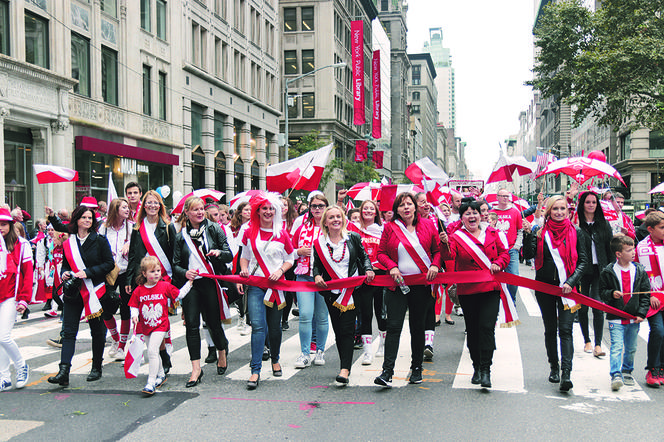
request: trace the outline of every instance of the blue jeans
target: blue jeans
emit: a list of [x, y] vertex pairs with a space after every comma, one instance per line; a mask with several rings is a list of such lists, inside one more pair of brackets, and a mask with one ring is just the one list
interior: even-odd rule
[[[299, 334], [302, 354], [309, 355], [312, 336], [312, 321], [315, 317], [316, 341], [316, 346], [317, 350], [324, 350], [329, 328], [328, 309], [323, 296], [317, 292], [297, 292], [297, 300], [300, 313], [299, 320]], [[297, 275], [296, 280], [299, 281], [313, 282], [313, 277], [305, 275]]]
[[648, 318], [650, 329], [647, 350], [648, 355], [647, 358], [647, 368], [658, 368], [662, 367], [662, 355], [664, 352], [664, 312], [661, 311]]
[[[509, 252], [510, 260], [506, 269], [505, 270], [508, 274], [519, 275], [518, 267], [519, 265], [519, 250], [515, 249], [510, 249]], [[516, 295], [518, 287], [513, 285], [508, 285], [508, 289], [513, 300], [516, 304]]]
[[620, 373], [632, 373], [634, 366], [634, 358], [636, 351], [637, 341], [640, 324], [621, 324], [610, 322], [608, 323], [611, 340], [610, 357], [610, 376]]
[[269, 307], [265, 305], [263, 301], [265, 294], [265, 290], [257, 287], [249, 286], [247, 289], [247, 306], [252, 328], [251, 341], [251, 361], [250, 365], [252, 374], [259, 374], [262, 367], [262, 357], [267, 335], [269, 336], [271, 360], [273, 364], [279, 362], [280, 349], [282, 336], [281, 323], [281, 312], [276, 305]]

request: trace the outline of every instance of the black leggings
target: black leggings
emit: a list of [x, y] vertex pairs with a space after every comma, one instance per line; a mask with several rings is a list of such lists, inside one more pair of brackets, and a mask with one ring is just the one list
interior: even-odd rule
[[[128, 304], [131, 294], [126, 292], [125, 288], [127, 284], [127, 272], [118, 275], [115, 285], [111, 287], [107, 285], [107, 291], [115, 291], [119, 288], [119, 294], [120, 300], [119, 309], [121, 320], [131, 320], [131, 313]], [[106, 312], [101, 316], [105, 320], [110, 320], [113, 314], [106, 314]]]
[[355, 321], [357, 316], [357, 310], [353, 309], [343, 312], [338, 308], [333, 305], [335, 298], [325, 297], [325, 301], [327, 305], [333, 329], [335, 334], [335, 338], [340, 360], [340, 369], [347, 369], [350, 371], [353, 361]]
[[379, 286], [369, 286], [364, 284], [354, 291], [354, 296], [356, 293], [360, 303], [361, 325], [361, 335], [372, 335], [372, 329], [373, 313], [375, 312], [376, 319], [379, 331], [386, 331], [387, 323], [383, 294], [384, 288]]
[[[592, 266], [593, 271], [592, 275], [587, 275], [582, 278], [581, 285], [581, 293], [596, 300], [599, 300], [599, 269], [597, 264]], [[604, 312], [592, 307], [594, 336], [595, 346], [600, 346], [602, 341], [604, 324]], [[589, 306], [583, 305], [578, 311], [579, 324], [584, 338], [585, 343], [591, 342], [589, 331]]]
[[495, 348], [495, 326], [499, 310], [500, 293], [497, 291], [482, 293], [470, 294], [459, 296], [459, 301], [463, 310], [467, 333], [467, 345], [473, 365], [477, 369], [488, 369], [492, 364], [492, 359]]
[[182, 302], [186, 325], [186, 340], [190, 358], [192, 361], [201, 359], [200, 352], [201, 345], [200, 328], [200, 317], [202, 315], [216, 349], [220, 351], [228, 349], [228, 342], [221, 324], [219, 302], [214, 280], [204, 279], [195, 280], [192, 288]]

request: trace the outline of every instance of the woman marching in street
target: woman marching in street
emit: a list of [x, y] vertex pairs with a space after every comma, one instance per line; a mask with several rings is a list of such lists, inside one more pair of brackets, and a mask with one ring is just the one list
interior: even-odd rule
[[378, 251], [378, 262], [386, 268], [397, 286], [394, 290], [388, 290], [384, 298], [387, 309], [387, 332], [385, 346], [385, 355], [381, 373], [373, 382], [378, 385], [390, 388], [406, 311], [409, 310], [409, 322], [411, 338], [411, 372], [409, 383], [418, 384], [422, 382], [422, 366], [425, 341], [425, 317], [427, 310], [434, 302], [429, 285], [405, 285], [402, 275], [425, 274], [427, 281], [432, 281], [438, 275], [440, 258], [438, 231], [432, 220], [420, 218], [417, 212], [417, 204], [414, 196], [410, 193], [400, 193], [393, 203], [394, 220], [384, 226]]
[[[549, 198], [546, 204], [544, 225], [537, 233], [535, 266], [536, 270], [536, 280], [561, 287], [563, 294], [569, 294], [587, 271], [588, 261], [586, 253], [585, 234], [573, 225], [569, 217], [566, 199], [562, 194]], [[535, 295], [541, 311], [544, 327], [545, 345], [550, 366], [549, 383], [560, 383], [560, 391], [566, 392], [572, 388], [571, 376], [573, 352], [572, 330], [574, 313], [580, 306], [568, 298], [555, 296], [536, 291]], [[560, 365], [557, 346], [558, 334], [560, 338]]]
[[232, 255], [229, 249], [225, 235], [217, 223], [211, 222], [205, 218], [204, 201], [197, 197], [190, 197], [185, 201], [183, 213], [181, 217], [182, 229], [177, 235], [174, 250], [173, 269], [175, 285], [181, 287], [188, 280], [193, 282], [193, 287], [182, 303], [186, 326], [186, 340], [192, 366], [192, 374], [185, 387], [193, 387], [199, 384], [203, 375], [200, 362], [200, 319], [202, 315], [218, 353], [217, 374], [222, 376], [227, 370], [228, 343], [220, 321], [228, 321], [231, 317], [226, 296], [216, 280], [200, 277], [198, 273], [219, 274], [227, 274], [226, 264], [232, 260]]
[[[293, 247], [288, 233], [284, 228], [282, 217], [282, 205], [279, 194], [268, 193], [252, 197], [250, 228], [245, 230], [242, 240], [242, 254], [240, 260], [240, 277], [258, 276], [267, 277], [271, 282], [283, 279], [284, 275], [293, 265]], [[247, 290], [247, 301], [249, 313], [252, 320], [251, 337], [251, 375], [247, 383], [247, 388], [252, 391], [258, 387], [262, 365], [263, 352], [267, 334], [269, 339], [272, 370], [274, 377], [282, 377], [282, 370], [279, 360], [282, 334], [281, 325], [281, 309], [287, 304], [282, 291], [249, 286]], [[244, 287], [238, 283], [238, 291], [244, 294]]]
[[[354, 232], [347, 232], [345, 215], [339, 206], [327, 207], [322, 216], [322, 233], [314, 243], [314, 261], [313, 274], [316, 285], [323, 290], [327, 289], [326, 281], [343, 278], [365, 275], [368, 283], [372, 282], [375, 275], [372, 269], [371, 261], [364, 249], [360, 236]], [[330, 292], [324, 292], [327, 306], [335, 335], [340, 361], [340, 371], [336, 378], [338, 384], [344, 387], [348, 384], [353, 355], [355, 322], [357, 313], [353, 298], [353, 289], [344, 289]], [[362, 290], [368, 290], [363, 284], [355, 293], [360, 294]]]
[[0, 212], [0, 392], [11, 388], [10, 365], [10, 359], [16, 369], [16, 389], [22, 388], [27, 384], [29, 375], [29, 368], [22, 356], [17, 344], [11, 337], [11, 332], [15, 322], [17, 313], [23, 313], [27, 307], [32, 295], [33, 275], [33, 268], [32, 251], [29, 243], [25, 240], [20, 238], [14, 228], [14, 221], [7, 207], [1, 207]]
[[106, 295], [105, 277], [114, 267], [114, 261], [108, 240], [103, 236], [97, 234], [97, 220], [92, 208], [80, 204], [72, 213], [71, 221], [68, 225], [70, 237], [63, 245], [64, 253], [61, 278], [69, 287], [64, 288], [63, 329], [61, 360], [58, 374], [49, 378], [47, 382], [64, 386], [69, 385], [69, 374], [82, 312], [87, 320], [92, 338], [92, 367], [86, 381], [95, 381], [101, 378], [103, 354], [105, 344], [106, 328], [102, 319], [103, 309], [112, 310], [108, 305], [109, 295]]
[[[462, 202], [459, 211], [461, 217], [462, 227], [449, 236], [444, 232], [439, 233], [443, 244], [441, 254], [443, 260], [454, 262], [454, 271], [466, 271], [489, 270], [492, 274], [505, 269], [510, 261], [507, 239], [502, 233], [492, 227], [483, 225], [481, 218], [482, 203], [468, 198]], [[490, 371], [495, 345], [495, 325], [499, 310], [501, 284], [491, 280], [485, 282], [473, 283], [457, 283], [457, 293], [463, 310], [467, 333], [467, 344], [474, 370], [471, 383], [487, 388], [491, 388]]]
[[[599, 274], [613, 259], [610, 247], [610, 242], [613, 236], [611, 226], [605, 219], [602, 208], [595, 193], [588, 191], [581, 194], [578, 205], [578, 226], [586, 235], [586, 255], [589, 261], [587, 273], [581, 279], [581, 293], [594, 299], [600, 300], [599, 289]], [[588, 353], [592, 352], [594, 356], [598, 358], [606, 355], [601, 346], [604, 324], [604, 313], [600, 310], [593, 308], [594, 350], [589, 335], [589, 322], [588, 307], [584, 305], [578, 311], [579, 322], [585, 342], [584, 352]]]

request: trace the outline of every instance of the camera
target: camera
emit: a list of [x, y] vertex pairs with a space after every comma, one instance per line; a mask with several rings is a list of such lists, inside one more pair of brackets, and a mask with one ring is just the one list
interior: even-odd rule
[[65, 280], [62, 284], [63, 296], [66, 299], [72, 299], [80, 293], [80, 289], [82, 284], [82, 280], [74, 276], [72, 272], [68, 272], [69, 274], [69, 279]]

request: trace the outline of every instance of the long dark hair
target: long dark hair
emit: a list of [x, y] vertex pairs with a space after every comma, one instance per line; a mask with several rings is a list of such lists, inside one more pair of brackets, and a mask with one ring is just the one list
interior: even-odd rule
[[577, 210], [579, 225], [584, 231], [589, 231], [590, 229], [587, 221], [585, 215], [585, 211], [584, 207], [586, 199], [590, 196], [595, 197], [597, 204], [596, 209], [594, 215], [594, 225], [597, 229], [604, 225], [610, 227], [609, 223], [606, 220], [600, 202], [598, 195], [591, 191], [586, 191], [579, 196], [579, 201], [577, 206]]
[[412, 224], [414, 226], [416, 225], [419, 219], [419, 214], [417, 210], [417, 203], [415, 197], [412, 193], [408, 192], [403, 192], [396, 196], [393, 205], [393, 221], [399, 220], [403, 222], [403, 220], [398, 212], [398, 208], [403, 202], [406, 198], [410, 198], [414, 206], [414, 210], [415, 210], [413, 219]]
[[19, 236], [17, 231], [15, 227], [15, 221], [3, 221], [9, 223], [9, 229], [8, 233], [4, 237], [5, 243], [7, 248], [9, 252], [13, 252], [14, 248]]
[[250, 203], [248, 202], [241, 202], [235, 210], [231, 219], [230, 225], [232, 233], [236, 233], [239, 230], [243, 223], [242, 220], [242, 212], [245, 207]]
[[72, 213], [70, 222], [68, 225], [68, 229], [70, 234], [77, 234], [78, 230], [77, 221], [83, 216], [85, 212], [91, 212], [92, 216], [92, 224], [88, 232], [96, 232], [98, 228], [98, 223], [93, 209], [87, 206], [79, 205]]
[[287, 208], [284, 220], [285, 227], [289, 232], [294, 222], [298, 215], [293, 202], [290, 198], [285, 197], [283, 198], [287, 203]]

